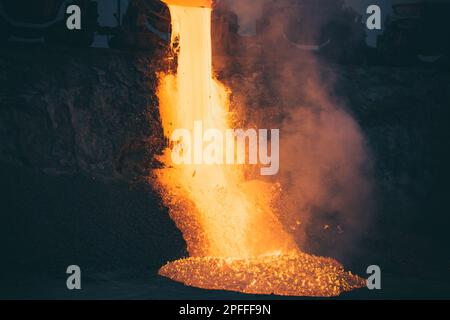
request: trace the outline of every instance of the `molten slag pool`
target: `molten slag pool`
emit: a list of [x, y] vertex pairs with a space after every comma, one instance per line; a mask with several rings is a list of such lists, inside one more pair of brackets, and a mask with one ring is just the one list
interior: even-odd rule
[[263, 294], [268, 295], [328, 297], [337, 296], [344, 292], [366, 286], [366, 281], [350, 272], [346, 272], [340, 263], [333, 259], [309, 255], [301, 252], [284, 255], [275, 255], [244, 259], [210, 258], [188, 258], [169, 263], [160, 269], [159, 274], [187, 285], [207, 289], [236, 291], [251, 294]]

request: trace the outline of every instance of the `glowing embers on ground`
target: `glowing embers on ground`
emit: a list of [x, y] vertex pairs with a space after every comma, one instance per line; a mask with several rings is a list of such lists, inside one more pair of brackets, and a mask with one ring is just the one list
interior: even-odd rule
[[159, 274], [187, 285], [205, 289], [234, 291], [252, 294], [273, 294], [287, 296], [311, 296], [326, 297], [337, 296], [344, 292], [366, 286], [365, 280], [344, 270], [341, 264], [334, 259], [314, 256], [299, 252], [286, 255], [275, 255], [244, 259], [213, 258], [209, 257], [199, 258], [188, 258], [169, 263], [160, 269]]

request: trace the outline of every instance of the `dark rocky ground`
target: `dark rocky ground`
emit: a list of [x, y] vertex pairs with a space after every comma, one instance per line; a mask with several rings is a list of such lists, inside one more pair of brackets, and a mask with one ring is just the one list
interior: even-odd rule
[[[145, 179], [151, 169], [159, 164], [153, 159], [163, 146], [155, 91], [155, 72], [160, 64], [158, 58], [149, 58], [150, 54], [119, 52], [109, 50], [49, 48], [40, 45], [2, 44], [0, 55], [0, 222], [0, 298], [255, 298], [234, 293], [208, 292], [186, 287], [156, 276], [157, 269], [167, 261], [186, 255], [181, 236]], [[363, 276], [367, 265], [376, 264], [383, 267], [383, 290], [379, 292], [358, 291], [342, 296], [346, 298], [450, 298], [450, 231], [448, 125], [450, 105], [450, 73], [429, 67], [335, 66], [329, 68], [336, 76], [335, 92], [341, 97], [362, 128], [372, 151], [375, 162], [375, 175], [379, 193], [377, 211], [372, 224], [358, 245], [363, 249], [341, 262]], [[83, 291], [71, 293], [65, 289], [65, 269], [70, 264], [80, 264], [83, 274]]]

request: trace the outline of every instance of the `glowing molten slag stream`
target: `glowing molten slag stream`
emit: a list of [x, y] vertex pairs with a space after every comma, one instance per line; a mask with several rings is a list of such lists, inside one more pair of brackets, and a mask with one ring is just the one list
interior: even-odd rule
[[[172, 145], [161, 158], [166, 167], [157, 171], [157, 184], [172, 218], [182, 232], [187, 244], [190, 257], [166, 264], [159, 270], [159, 274], [185, 284], [202, 288], [237, 291], [247, 293], [312, 296], [333, 296], [365, 285], [365, 280], [346, 272], [338, 262], [332, 259], [313, 256], [300, 252], [291, 236], [283, 228], [271, 206], [272, 196], [279, 191], [277, 186], [257, 181], [245, 181], [241, 166], [200, 164], [186, 165], [173, 165], [171, 159], [171, 149], [180, 148], [184, 151], [190, 145], [182, 141], [172, 141]], [[211, 16], [210, 0], [167, 0], [172, 18], [172, 46], [179, 56], [176, 74], [161, 74], [158, 92], [161, 117], [166, 137], [171, 137], [173, 132], [178, 129], [195, 130], [194, 122], [202, 121], [203, 129], [217, 129], [223, 132], [230, 127], [228, 90], [212, 77]]]
[[[206, 256], [243, 258], [278, 253], [285, 253], [298, 249], [290, 235], [285, 232], [271, 208], [271, 200], [275, 190], [275, 186], [255, 181], [246, 183], [241, 167], [233, 165], [211, 165], [199, 164], [174, 166], [171, 162], [169, 149], [162, 159], [167, 168], [160, 171], [158, 175], [159, 182], [164, 190], [165, 200], [171, 210], [171, 215], [183, 233], [191, 256]], [[172, 21], [172, 46], [178, 54], [178, 67], [175, 75], [165, 74], [160, 77], [159, 97], [161, 117], [166, 137], [170, 137], [174, 130], [182, 128], [194, 133], [194, 121], [202, 121], [204, 130], [212, 128], [225, 132], [229, 127], [229, 109], [228, 90], [213, 77], [212, 66], [211, 27], [211, 8], [173, 5], [168, 0]]]

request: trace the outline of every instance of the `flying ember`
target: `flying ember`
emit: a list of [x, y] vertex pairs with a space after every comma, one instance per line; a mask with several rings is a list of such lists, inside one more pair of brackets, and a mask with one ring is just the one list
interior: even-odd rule
[[[173, 163], [171, 153], [176, 148], [178, 153], [185, 148], [182, 141], [173, 141], [161, 159], [166, 167], [156, 172], [158, 186], [171, 217], [182, 232], [190, 257], [170, 263], [160, 269], [160, 274], [188, 285], [208, 289], [220, 289], [247, 293], [313, 296], [335, 296], [345, 291], [364, 286], [365, 280], [344, 271], [339, 263], [332, 259], [313, 256], [301, 252], [293, 238], [283, 227], [272, 205], [272, 201], [279, 190], [277, 185], [254, 180], [249, 182], [245, 177], [242, 166], [219, 163], [210, 165], [200, 162]], [[195, 123], [201, 122], [205, 130], [214, 129], [223, 132], [232, 129], [232, 121], [229, 109], [229, 90], [214, 78], [212, 68], [211, 22], [212, 2], [205, 0], [166, 0], [170, 10], [172, 22], [172, 47], [177, 56], [177, 69], [175, 74], [161, 74], [158, 92], [161, 119], [166, 137], [171, 137], [179, 128], [194, 132]]]

